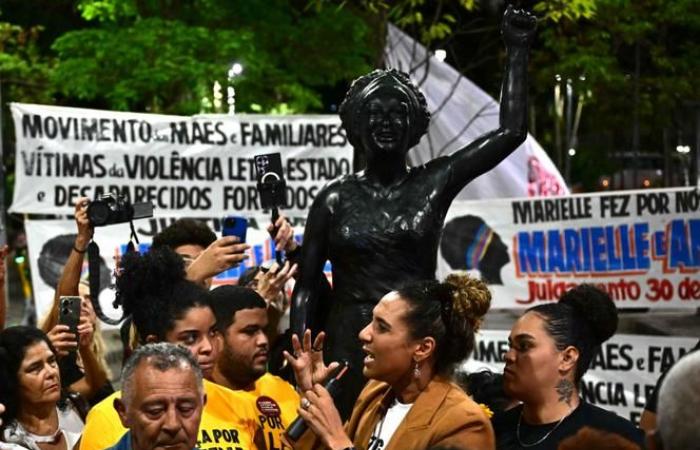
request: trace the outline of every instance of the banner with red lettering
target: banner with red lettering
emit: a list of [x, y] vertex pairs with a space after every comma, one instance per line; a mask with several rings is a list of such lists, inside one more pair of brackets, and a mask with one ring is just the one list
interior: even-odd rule
[[438, 261], [438, 275], [443, 276], [455, 270], [477, 271], [489, 284], [494, 294], [493, 308], [525, 308], [541, 302], [554, 301], [570, 287], [583, 283], [592, 283], [608, 291], [619, 308], [698, 308], [700, 304], [700, 192], [691, 188], [610, 192], [537, 199], [496, 199], [485, 201], [460, 201], [453, 204], [446, 217]]
[[[667, 370], [681, 357], [693, 348], [698, 343], [698, 338], [633, 335], [620, 334], [614, 336], [601, 347], [592, 360], [589, 371], [583, 377], [580, 393], [583, 399], [606, 409], [611, 410], [637, 424], [646, 403], [646, 398], [651, 394], [660, 375]], [[493, 372], [502, 373], [504, 366], [504, 355], [508, 348], [508, 330], [481, 330], [477, 336], [477, 346], [471, 358], [461, 368], [469, 373], [487, 369]]]

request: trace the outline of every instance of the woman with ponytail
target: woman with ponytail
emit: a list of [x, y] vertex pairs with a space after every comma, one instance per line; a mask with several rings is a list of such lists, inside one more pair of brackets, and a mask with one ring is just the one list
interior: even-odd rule
[[567, 291], [558, 302], [539, 305], [529, 309], [513, 326], [509, 338], [510, 350], [505, 354], [504, 386], [505, 392], [523, 404], [493, 417], [498, 449], [556, 449], [561, 441], [575, 434], [585, 426], [618, 434], [643, 446], [643, 433], [630, 422], [610, 412], [589, 404], [579, 397], [579, 385], [595, 354], [603, 343], [613, 335], [617, 329], [618, 319], [616, 307], [608, 294], [593, 286], [584, 284]]
[[[353, 448], [382, 450], [423, 449], [438, 445], [477, 450], [494, 449], [494, 434], [490, 423], [483, 410], [451, 380], [455, 367], [469, 356], [475, 345], [474, 335], [490, 305], [491, 296], [484, 282], [461, 275], [451, 275], [443, 282], [427, 281], [414, 284], [385, 295], [373, 309], [372, 320], [359, 334], [365, 354], [363, 374], [370, 379], [357, 400], [350, 419], [344, 426], [328, 392], [318, 382], [312, 386], [299, 385], [306, 391], [300, 414], [325, 447], [334, 450]], [[308, 331], [302, 346], [294, 339], [295, 357], [286, 355], [299, 380], [311, 380], [313, 375], [325, 373], [320, 352], [322, 337], [311, 346]]]

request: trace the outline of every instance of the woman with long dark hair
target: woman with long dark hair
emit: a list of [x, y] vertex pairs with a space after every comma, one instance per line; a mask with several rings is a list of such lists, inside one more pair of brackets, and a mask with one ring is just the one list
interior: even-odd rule
[[80, 437], [83, 423], [70, 401], [62, 395], [61, 380], [56, 353], [47, 336], [41, 330], [31, 327], [17, 326], [8, 328], [0, 333], [0, 403], [6, 407], [0, 426], [0, 441], [31, 450], [73, 450]]

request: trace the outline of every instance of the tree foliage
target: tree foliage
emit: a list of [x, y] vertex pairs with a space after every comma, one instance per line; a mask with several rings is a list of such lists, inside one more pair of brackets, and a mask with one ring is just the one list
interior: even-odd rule
[[0, 79], [5, 100], [10, 99], [17, 101], [36, 102], [48, 102], [51, 98], [51, 92], [48, 88], [48, 79], [52, 65], [51, 59], [42, 55], [37, 45], [37, 40], [41, 31], [41, 27], [37, 26], [24, 27], [6, 22], [0, 22]]
[[[638, 116], [640, 152], [664, 153], [664, 129], [681, 127], [687, 103], [700, 99], [700, 79], [694, 75], [700, 70], [700, 50], [696, 38], [700, 33], [700, 3], [694, 0], [596, 0], [596, 16], [575, 21], [567, 19], [540, 29], [539, 36], [541, 45], [533, 53], [534, 81], [540, 104], [551, 104], [553, 86], [557, 75], [564, 79], [573, 79], [575, 92], [590, 92], [582, 117], [580, 148], [576, 163], [579, 168], [594, 167], [611, 152], [628, 152], [632, 149], [635, 109]], [[574, 178], [592, 188], [594, 179], [575, 176], [581, 172], [576, 169]], [[551, 135], [545, 135], [543, 140], [551, 147]]]
[[351, 78], [367, 70], [370, 52], [366, 24], [346, 11], [338, 10], [319, 14], [280, 0], [253, 0], [235, 5], [223, 0], [168, 0], [83, 0], [78, 4], [83, 17], [96, 23], [93, 27], [69, 32], [57, 39], [53, 47], [58, 55], [58, 64], [52, 78], [63, 95], [89, 101], [101, 101], [109, 108], [187, 114], [200, 112], [203, 98], [211, 96], [211, 88], [217, 80], [223, 87], [229, 83], [227, 72], [234, 61], [243, 64], [244, 72], [233, 79], [238, 111], [270, 111], [284, 103], [286, 112], [322, 110], [320, 88]]

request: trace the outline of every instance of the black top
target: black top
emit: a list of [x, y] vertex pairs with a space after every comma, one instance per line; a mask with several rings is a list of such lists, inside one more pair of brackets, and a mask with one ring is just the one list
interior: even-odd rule
[[586, 426], [599, 430], [617, 434], [639, 445], [644, 449], [644, 433], [629, 421], [611, 412], [598, 407], [581, 400], [579, 406], [555, 429], [557, 422], [539, 425], [529, 425], [523, 420], [520, 425], [520, 441], [525, 444], [532, 444], [543, 438], [547, 433], [554, 429], [552, 433], [538, 445], [525, 447], [520, 444], [516, 435], [516, 430], [523, 406], [521, 405], [494, 416], [492, 420], [496, 437], [497, 450], [556, 450], [561, 441], [575, 434], [582, 428]]
[[[667, 374], [673, 366], [664, 371], [659, 378], [652, 393], [646, 400], [645, 410], [655, 413], [657, 412], [658, 397], [660, 390], [662, 384], [665, 379]], [[699, 340], [695, 347], [689, 352], [681, 357], [681, 359], [686, 356], [696, 351], [700, 350], [700, 342]]]

